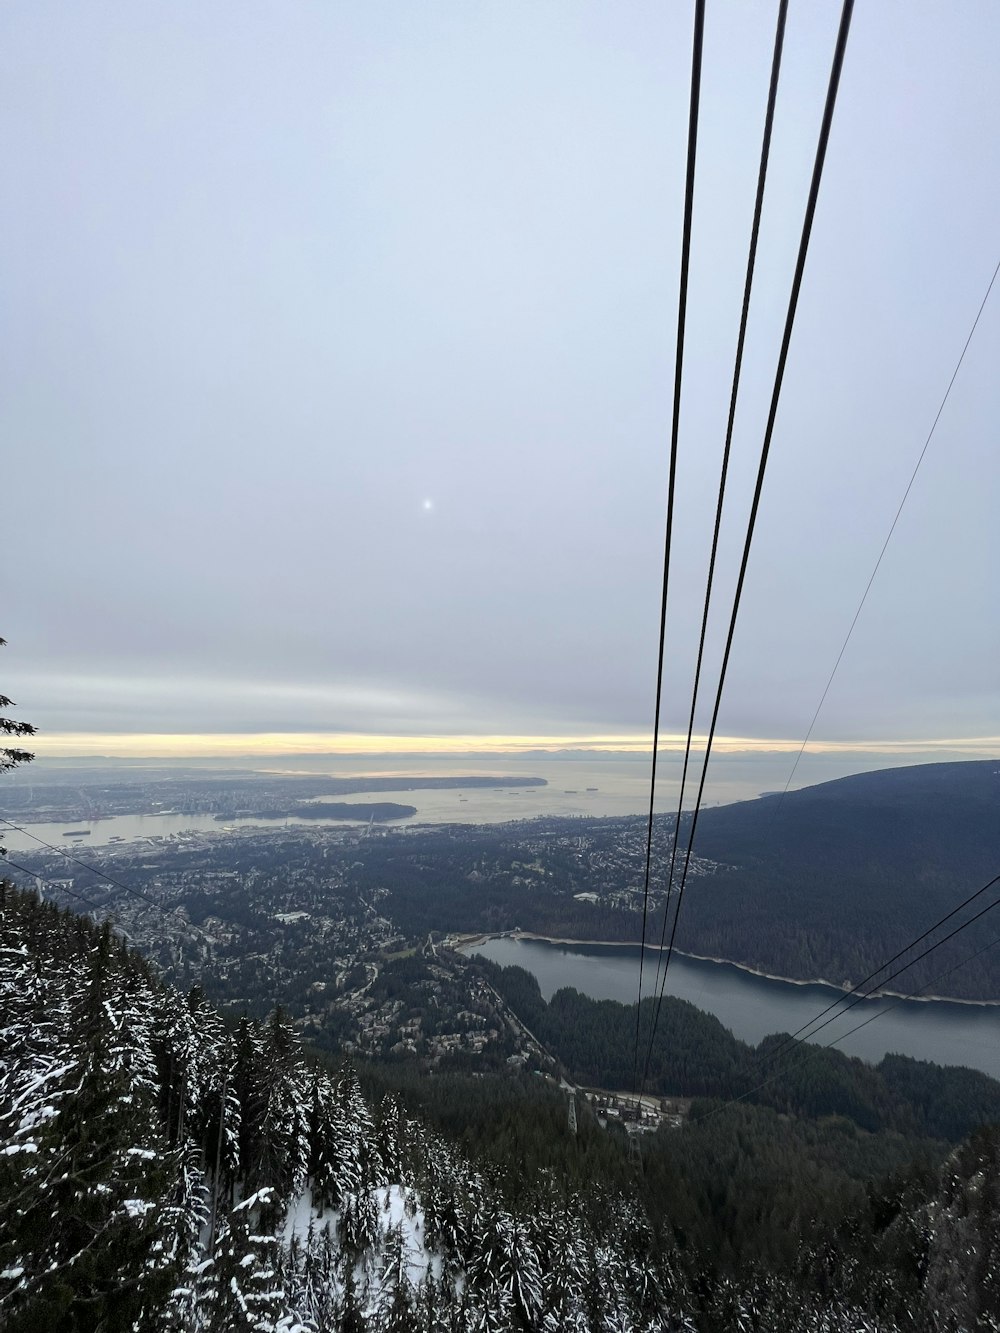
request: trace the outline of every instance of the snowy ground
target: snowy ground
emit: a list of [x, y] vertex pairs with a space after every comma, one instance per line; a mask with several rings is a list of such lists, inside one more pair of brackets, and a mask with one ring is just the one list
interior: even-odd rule
[[[414, 1288], [424, 1281], [429, 1271], [434, 1280], [440, 1280], [443, 1266], [442, 1256], [428, 1250], [424, 1240], [424, 1212], [416, 1193], [399, 1183], [370, 1191], [376, 1206], [380, 1239], [371, 1253], [377, 1259], [373, 1264], [371, 1255], [357, 1264], [354, 1275], [360, 1289], [364, 1290], [369, 1299], [377, 1298], [381, 1288], [377, 1258], [383, 1254], [390, 1233], [398, 1230], [401, 1235], [408, 1281]], [[325, 1230], [339, 1250], [339, 1211], [327, 1209], [322, 1214], [313, 1202], [311, 1191], [307, 1188], [289, 1208], [282, 1235], [286, 1246], [296, 1237], [302, 1245], [317, 1240]]]

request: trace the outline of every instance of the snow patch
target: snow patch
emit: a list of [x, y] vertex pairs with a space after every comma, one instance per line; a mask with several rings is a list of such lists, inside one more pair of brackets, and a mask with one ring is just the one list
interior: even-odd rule
[[[390, 1232], [400, 1231], [408, 1283], [414, 1288], [421, 1284], [430, 1272], [437, 1282], [441, 1279], [444, 1268], [443, 1256], [428, 1249], [424, 1241], [425, 1223], [424, 1210], [416, 1193], [400, 1184], [370, 1188], [368, 1195], [376, 1207], [378, 1238], [365, 1263], [358, 1263], [354, 1275], [359, 1287], [365, 1292], [369, 1302], [376, 1301], [383, 1287], [377, 1276]], [[340, 1252], [339, 1227], [341, 1211], [325, 1209], [322, 1214], [313, 1201], [311, 1190], [307, 1189], [289, 1204], [282, 1235], [285, 1246], [294, 1238], [308, 1246], [310, 1235], [314, 1240], [327, 1231]]]
[[137, 1199], [125, 1199], [122, 1206], [130, 1218], [137, 1219], [141, 1219], [155, 1206], [152, 1201]]

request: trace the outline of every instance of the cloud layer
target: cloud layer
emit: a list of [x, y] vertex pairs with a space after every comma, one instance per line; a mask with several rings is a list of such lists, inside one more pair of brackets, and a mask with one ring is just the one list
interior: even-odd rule
[[[8, 125], [0, 177], [9, 229], [1, 257], [0, 355], [6, 368], [0, 427], [9, 450], [3, 592], [4, 687], [51, 737], [125, 735], [646, 736], [650, 729], [666, 484], [690, 21], [684, 7], [638, 4], [282, 6], [156, 2], [126, 10], [38, 1], [8, 10], [0, 59]], [[721, 725], [728, 735], [778, 739], [803, 735], [995, 264], [1000, 175], [995, 69], [1000, 10], [975, 3], [955, 12], [862, 6], [855, 21]], [[989, 307], [821, 719], [817, 740], [854, 745], [988, 737], [998, 730], [1000, 631], [996, 609], [1000, 300]], [[664, 704], [668, 731], [685, 725], [768, 74], [770, 34], [757, 8], [725, 4], [709, 16]], [[792, 12], [722, 550], [720, 608], [731, 594], [837, 16], [825, 2]], [[720, 658], [721, 612], [709, 635], [708, 682]]]

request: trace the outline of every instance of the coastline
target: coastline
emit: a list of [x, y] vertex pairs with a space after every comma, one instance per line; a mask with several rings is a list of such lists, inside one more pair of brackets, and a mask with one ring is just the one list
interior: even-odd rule
[[[547, 936], [527, 931], [497, 931], [467, 935], [451, 934], [446, 939], [457, 941], [452, 946], [459, 952], [470, 949], [494, 939], [510, 939], [542, 942], [554, 945], [569, 946], [639, 949], [640, 941], [626, 941], [586, 940]], [[731, 967], [759, 978], [796, 986], [819, 986], [838, 991], [845, 996], [854, 995], [851, 988], [824, 978], [806, 979], [781, 976], [729, 959], [698, 954], [675, 948], [674, 953], [688, 959]], [[942, 1003], [987, 1008], [1000, 1007], [1000, 1000], [958, 998], [945, 995], [911, 995], [906, 993], [879, 989], [864, 998], [906, 1000], [916, 1003]]]

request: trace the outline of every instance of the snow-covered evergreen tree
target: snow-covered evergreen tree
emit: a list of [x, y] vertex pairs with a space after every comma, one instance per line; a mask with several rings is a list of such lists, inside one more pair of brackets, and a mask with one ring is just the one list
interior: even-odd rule
[[[670, 1240], [654, 1232], [636, 1193], [568, 1192], [550, 1172], [513, 1182], [495, 1167], [477, 1163], [388, 1098], [374, 1115], [350, 1064], [336, 1074], [305, 1058], [290, 1023], [279, 1011], [261, 1025], [244, 1018], [232, 1033], [197, 988], [184, 998], [161, 986], [112, 934], [0, 885], [0, 1326], [7, 1330], [166, 1330], [170, 1333], [382, 1333], [693, 1333], [692, 1315], [700, 1333], [895, 1333], [891, 1320], [869, 1312], [892, 1304], [857, 1255], [810, 1253], [801, 1262], [822, 1277], [822, 1293], [768, 1272], [704, 1277], [697, 1303], [689, 1292]], [[955, 1154], [935, 1195], [914, 1208], [900, 1200], [877, 1242], [912, 1290], [913, 1333], [997, 1329], [1000, 1250], [1000, 1136], [986, 1133]]]

